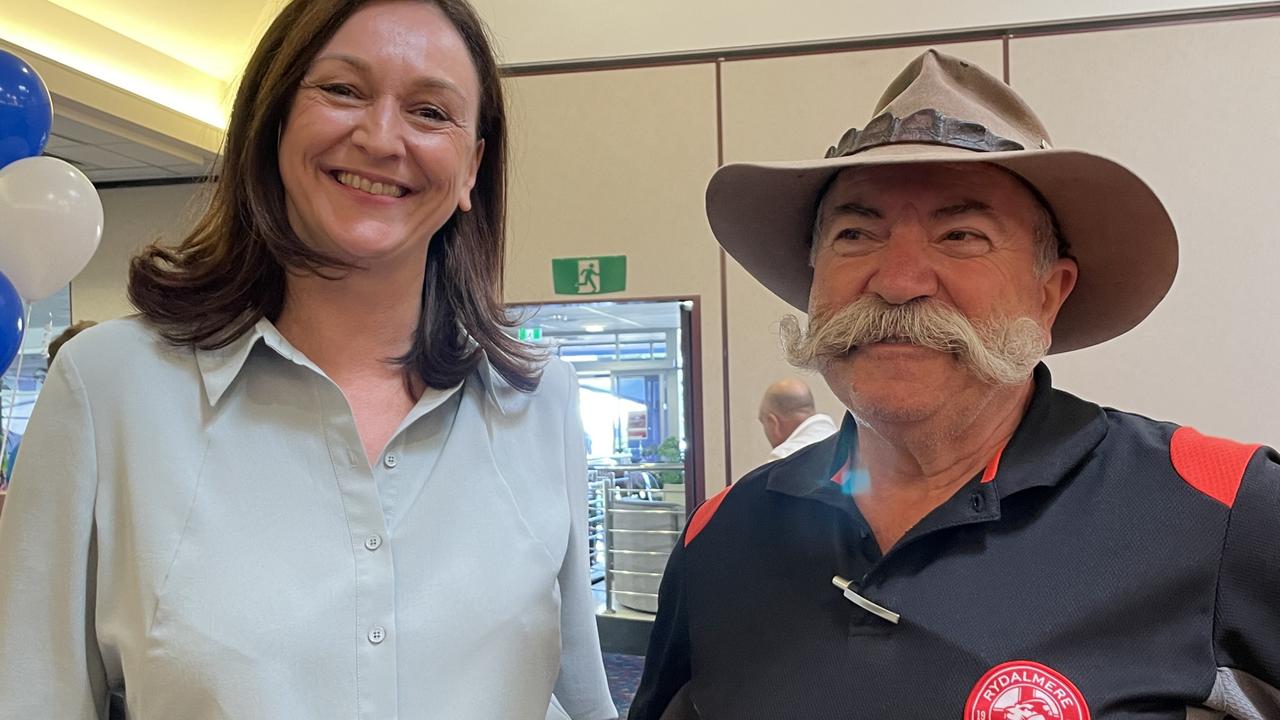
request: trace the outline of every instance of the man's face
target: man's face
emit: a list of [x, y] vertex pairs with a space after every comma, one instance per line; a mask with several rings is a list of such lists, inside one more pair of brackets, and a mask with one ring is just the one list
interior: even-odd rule
[[[925, 164], [845, 169], [831, 185], [818, 211], [820, 220], [809, 314], [839, 309], [868, 294], [892, 306], [930, 299], [953, 307], [975, 325], [1027, 316], [1042, 328], [1046, 338], [1059, 309], [1074, 285], [1075, 262], [1058, 259], [1044, 275], [1035, 268], [1037, 231], [1043, 223], [1043, 211], [1031, 192], [1009, 173], [986, 164]], [[826, 364], [823, 374], [835, 394], [861, 419], [909, 422], [924, 420], [958, 404], [980, 404], [995, 388], [975, 375], [953, 354], [902, 342], [886, 341], [860, 346]]]

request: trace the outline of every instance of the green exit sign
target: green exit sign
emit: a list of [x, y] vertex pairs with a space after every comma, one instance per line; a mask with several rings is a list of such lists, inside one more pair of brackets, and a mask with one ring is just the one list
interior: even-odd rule
[[518, 330], [518, 339], [521, 341], [537, 341], [542, 339], [543, 335], [541, 327], [520, 327]]
[[625, 291], [626, 285], [626, 256], [610, 256], [569, 258], [558, 258], [552, 260], [554, 290], [556, 294], [579, 295], [590, 295]]

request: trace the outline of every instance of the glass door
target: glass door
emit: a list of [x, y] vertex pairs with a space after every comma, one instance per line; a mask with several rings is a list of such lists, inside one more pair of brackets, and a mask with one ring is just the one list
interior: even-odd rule
[[693, 344], [688, 336], [693, 301], [674, 300], [533, 305], [514, 308], [523, 321], [517, 336], [547, 347], [574, 366], [580, 382], [580, 404], [588, 462], [588, 515], [591, 531], [590, 558], [602, 612], [650, 620], [656, 611], [658, 586], [668, 555], [683, 528], [687, 510], [692, 504], [694, 453], [688, 433], [692, 420], [695, 374], [690, 371]]

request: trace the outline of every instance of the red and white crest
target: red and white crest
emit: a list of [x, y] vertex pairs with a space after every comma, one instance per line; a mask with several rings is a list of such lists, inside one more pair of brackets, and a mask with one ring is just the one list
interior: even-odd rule
[[1052, 669], [1032, 661], [1013, 661], [998, 665], [985, 674], [973, 688], [966, 704], [964, 720], [1090, 720], [1090, 713], [1083, 696], [1071, 681]]

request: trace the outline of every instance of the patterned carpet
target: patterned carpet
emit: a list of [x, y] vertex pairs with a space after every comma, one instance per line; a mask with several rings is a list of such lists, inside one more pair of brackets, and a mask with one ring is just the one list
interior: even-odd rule
[[638, 656], [606, 653], [603, 657], [609, 685], [613, 699], [621, 718], [625, 718], [640, 681], [644, 663], [644, 657]]

